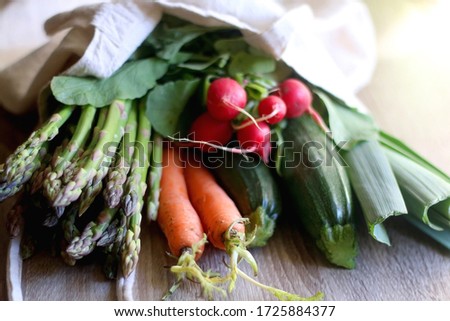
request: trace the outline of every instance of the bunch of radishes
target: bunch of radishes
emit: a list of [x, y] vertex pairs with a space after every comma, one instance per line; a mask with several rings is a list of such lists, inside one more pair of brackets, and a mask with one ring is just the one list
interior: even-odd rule
[[[211, 83], [207, 92], [207, 111], [198, 117], [191, 126], [190, 137], [201, 143], [202, 150], [207, 152], [214, 150], [214, 145], [225, 146], [229, 143], [235, 131], [240, 147], [240, 151], [257, 153], [267, 162], [270, 153], [271, 143], [270, 139], [271, 133], [270, 125], [277, 124], [285, 118], [296, 118], [307, 112], [314, 112], [311, 106], [312, 94], [308, 87], [302, 82], [296, 79], [288, 79], [280, 83], [277, 88], [271, 90], [272, 94], [260, 100], [257, 106], [258, 118], [252, 117], [245, 109], [247, 102], [247, 92], [234, 78], [217, 78]], [[239, 124], [236, 124], [236, 118], [242, 113], [248, 117]]]

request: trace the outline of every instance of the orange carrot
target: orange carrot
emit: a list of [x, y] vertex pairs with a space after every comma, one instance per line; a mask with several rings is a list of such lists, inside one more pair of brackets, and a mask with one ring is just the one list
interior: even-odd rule
[[246, 248], [248, 242], [245, 237], [245, 229], [243, 223], [248, 221], [248, 219], [243, 219], [239, 211], [234, 203], [231, 199], [216, 181], [214, 177], [201, 163], [192, 158], [186, 163], [185, 174], [186, 182], [191, 202], [200, 217], [201, 221], [206, 232], [209, 240], [214, 246], [220, 249], [225, 250], [230, 257], [230, 274], [228, 278], [230, 279], [229, 290], [231, 292], [235, 285], [238, 272], [237, 264], [241, 258], [248, 262], [256, 275], [258, 270], [256, 262], [252, 255]]
[[242, 217], [234, 202], [216, 181], [213, 175], [204, 167], [200, 163], [190, 159], [185, 170], [185, 175], [191, 202], [200, 217], [204, 229], [207, 233], [209, 241], [217, 248], [225, 250], [226, 246], [224, 242], [224, 236], [231, 226], [235, 233], [240, 233], [245, 235], [245, 228], [243, 224], [236, 224], [232, 226], [233, 223], [242, 220]]
[[[163, 167], [160, 185], [160, 204], [157, 219], [159, 225], [166, 236], [171, 253], [178, 258], [184, 249], [192, 247], [192, 245], [199, 243], [203, 238], [204, 233], [200, 219], [197, 213], [190, 202], [183, 172], [183, 165], [178, 151], [172, 148], [168, 148], [163, 150]], [[201, 246], [196, 254], [196, 260], [198, 260], [202, 254], [204, 246]]]
[[186, 278], [198, 280], [203, 290], [205, 295], [211, 298], [213, 290], [217, 291], [225, 295], [225, 291], [215, 285], [216, 281], [216, 277], [212, 276], [211, 272], [203, 272], [196, 262], [202, 254], [207, 240], [199, 217], [197, 213], [190, 202], [183, 172], [183, 163], [177, 150], [173, 148], [163, 149], [163, 167], [160, 188], [161, 187], [157, 220], [160, 227], [167, 238], [171, 254], [179, 258], [177, 264], [169, 268], [176, 276], [176, 280], [168, 292], [164, 295], [163, 300], [169, 297], [179, 286], [182, 280]]

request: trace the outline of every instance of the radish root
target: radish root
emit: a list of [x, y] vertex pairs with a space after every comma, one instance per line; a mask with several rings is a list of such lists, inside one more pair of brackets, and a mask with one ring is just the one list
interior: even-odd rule
[[[255, 119], [256, 122], [259, 122], [268, 120], [275, 116], [279, 113], [279, 110], [274, 110], [269, 114]], [[242, 122], [241, 124], [237, 125], [232, 125], [232, 126], [234, 130], [238, 130], [249, 126], [253, 123], [249, 122]], [[260, 130], [262, 129], [257, 125]]]

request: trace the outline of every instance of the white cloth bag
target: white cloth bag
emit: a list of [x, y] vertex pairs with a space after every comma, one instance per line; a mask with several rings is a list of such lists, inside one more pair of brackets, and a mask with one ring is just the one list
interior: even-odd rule
[[46, 22], [45, 29], [48, 35], [57, 35], [46, 44], [28, 56], [0, 72], [0, 103], [8, 111], [19, 114], [28, 111], [34, 104], [39, 91], [55, 75], [62, 72], [73, 75], [84, 76], [108, 77], [121, 66], [156, 26], [164, 13], [172, 14], [197, 24], [209, 26], [230, 25], [240, 29], [250, 44], [285, 62], [306, 79], [354, 105], [360, 105], [354, 94], [369, 81], [376, 62], [375, 37], [372, 23], [366, 6], [358, 0], [241, 0], [237, 1], [223, 0], [131, 0], [85, 6], [56, 15]]

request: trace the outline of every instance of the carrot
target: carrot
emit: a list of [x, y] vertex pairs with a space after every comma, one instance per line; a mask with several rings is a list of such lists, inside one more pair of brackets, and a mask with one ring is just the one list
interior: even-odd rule
[[169, 247], [171, 254], [179, 258], [177, 265], [172, 266], [170, 269], [177, 277], [175, 282], [163, 299], [168, 298], [179, 286], [184, 278], [196, 279], [203, 288], [205, 295], [211, 297], [212, 291], [216, 290], [224, 294], [224, 291], [214, 285], [215, 281], [210, 272], [206, 273], [198, 266], [196, 262], [202, 255], [206, 241], [206, 236], [203, 230], [201, 221], [197, 213], [190, 202], [183, 172], [183, 168], [180, 155], [177, 150], [171, 148], [163, 149], [163, 168], [160, 186], [161, 190], [160, 194], [157, 220], [160, 227], [167, 238]]
[[242, 218], [241, 214], [234, 203], [228, 195], [216, 181], [213, 175], [201, 163], [190, 158], [186, 164], [185, 173], [186, 182], [190, 200], [198, 214], [206, 232], [209, 240], [215, 247], [226, 251], [230, 258], [230, 273], [220, 282], [225, 282], [230, 281], [228, 289], [230, 293], [233, 289], [238, 275], [250, 282], [270, 292], [278, 298], [284, 300], [315, 300], [321, 298], [323, 294], [319, 293], [310, 298], [304, 298], [260, 283], [250, 277], [238, 268], [238, 263], [241, 258], [248, 262], [256, 275], [258, 270], [257, 264], [251, 253], [245, 247], [252, 241], [245, 238], [245, 226], [241, 223], [248, 223], [247, 219]]
[[[218, 184], [212, 174], [198, 162], [190, 160], [190, 164], [186, 164], [185, 175], [190, 199], [200, 218], [209, 240], [216, 248], [226, 250], [226, 246], [224, 240], [224, 235], [233, 223], [242, 220], [242, 217], [234, 202]], [[237, 224], [233, 226], [234, 233], [245, 233], [245, 228], [243, 224]]]
[[[175, 150], [171, 148], [163, 150], [163, 169], [160, 186], [160, 204], [157, 221], [168, 241], [169, 247], [171, 252], [174, 256], [179, 257], [184, 249], [200, 242], [203, 238], [204, 233], [200, 219], [190, 202], [184, 177], [182, 164], [179, 153]], [[197, 261], [201, 256], [204, 249], [204, 245], [199, 247], [195, 257]]]
[[243, 218], [232, 200], [216, 181], [214, 177], [201, 163], [190, 158], [186, 165], [185, 172], [185, 176], [190, 199], [200, 218], [209, 240], [215, 247], [226, 251], [230, 258], [230, 280], [229, 291], [231, 292], [234, 287], [238, 272], [237, 263], [242, 258], [248, 262], [256, 275], [258, 270], [256, 262], [250, 252], [246, 249], [245, 228], [243, 224], [249, 221]]

